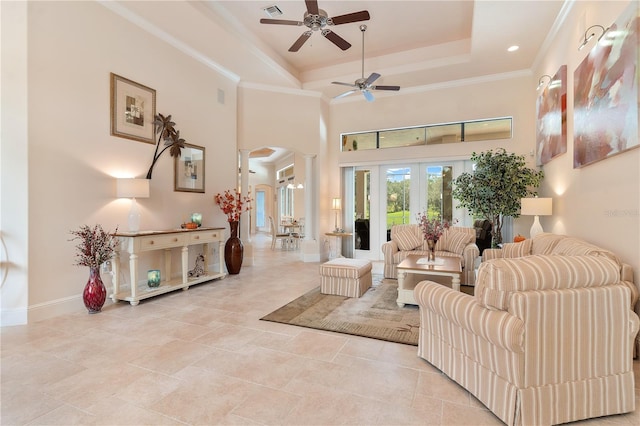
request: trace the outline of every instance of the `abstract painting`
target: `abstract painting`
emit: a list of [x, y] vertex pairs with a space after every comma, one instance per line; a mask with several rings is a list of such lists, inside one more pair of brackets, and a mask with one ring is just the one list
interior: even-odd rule
[[638, 102], [639, 98], [638, 43], [640, 20], [638, 2], [631, 2], [629, 6], [610, 28], [604, 32], [597, 44], [574, 72], [574, 168], [579, 168], [639, 146], [638, 135]]
[[544, 90], [538, 98], [537, 103], [536, 142], [537, 162], [538, 165], [543, 165], [559, 155], [567, 152], [567, 66], [564, 64], [550, 80]]

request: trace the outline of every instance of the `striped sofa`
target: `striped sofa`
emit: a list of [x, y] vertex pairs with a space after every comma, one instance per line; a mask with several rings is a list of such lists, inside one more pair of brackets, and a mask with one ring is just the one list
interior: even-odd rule
[[635, 407], [634, 379], [632, 354], [634, 339], [640, 326], [640, 320], [630, 307], [638, 299], [634, 283], [621, 280], [621, 265], [607, 256], [578, 254], [564, 255], [537, 254], [515, 258], [504, 258], [485, 261], [479, 266], [474, 297], [430, 281], [422, 281], [415, 287], [414, 296], [420, 307], [421, 326], [419, 338], [418, 354], [468, 390], [508, 425], [550, 425], [633, 411]]
[[[382, 250], [384, 257], [384, 278], [397, 279], [397, 265], [403, 261], [408, 255], [414, 254], [427, 256], [428, 248], [419, 225], [415, 224], [404, 224], [402, 225], [392, 225], [390, 232], [390, 240], [382, 245]], [[475, 228], [457, 227], [452, 227], [444, 231], [442, 236], [437, 242], [435, 248], [435, 255], [441, 257], [456, 257], [461, 259], [463, 271], [461, 277], [461, 284], [473, 286], [475, 279], [474, 264], [479, 255], [479, 249], [475, 243], [476, 233]]]

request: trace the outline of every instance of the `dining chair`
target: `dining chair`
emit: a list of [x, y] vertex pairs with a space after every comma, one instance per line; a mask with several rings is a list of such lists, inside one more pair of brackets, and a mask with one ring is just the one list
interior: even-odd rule
[[269, 216], [270, 229], [272, 237], [271, 250], [275, 249], [277, 241], [280, 240], [282, 244], [283, 249], [288, 247], [290, 243], [290, 235], [287, 233], [278, 233], [278, 229], [276, 227], [272, 216]]

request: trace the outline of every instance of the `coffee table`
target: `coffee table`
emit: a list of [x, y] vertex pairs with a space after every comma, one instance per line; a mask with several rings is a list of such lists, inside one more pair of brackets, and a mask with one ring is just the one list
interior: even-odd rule
[[460, 291], [460, 276], [462, 272], [461, 260], [459, 258], [447, 257], [436, 257], [435, 263], [421, 263], [427, 260], [424, 255], [409, 255], [397, 266], [398, 286], [398, 291], [397, 306], [402, 307], [406, 304], [417, 304], [413, 294], [414, 289], [419, 280], [415, 279], [412, 275], [420, 275], [442, 277], [451, 277], [452, 290]]

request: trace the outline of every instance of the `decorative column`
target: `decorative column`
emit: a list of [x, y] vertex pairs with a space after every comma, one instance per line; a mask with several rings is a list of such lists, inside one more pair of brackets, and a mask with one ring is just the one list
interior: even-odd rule
[[[254, 264], [253, 247], [251, 243], [250, 222], [251, 211], [245, 211], [241, 214], [240, 227], [240, 237], [243, 243], [244, 248], [243, 265], [249, 266]], [[240, 149], [240, 165], [241, 163], [240, 189], [242, 196], [247, 196], [249, 192], [249, 177], [250, 173], [249, 168], [249, 160], [250, 150], [244, 149]], [[251, 194], [252, 197], [255, 201], [255, 194]]]
[[305, 231], [304, 229], [305, 240], [317, 240], [315, 226], [316, 220], [315, 213], [316, 209], [313, 208], [313, 203], [315, 191], [314, 179], [315, 171], [314, 169], [316, 154], [304, 154], [305, 162], [305, 223]]

